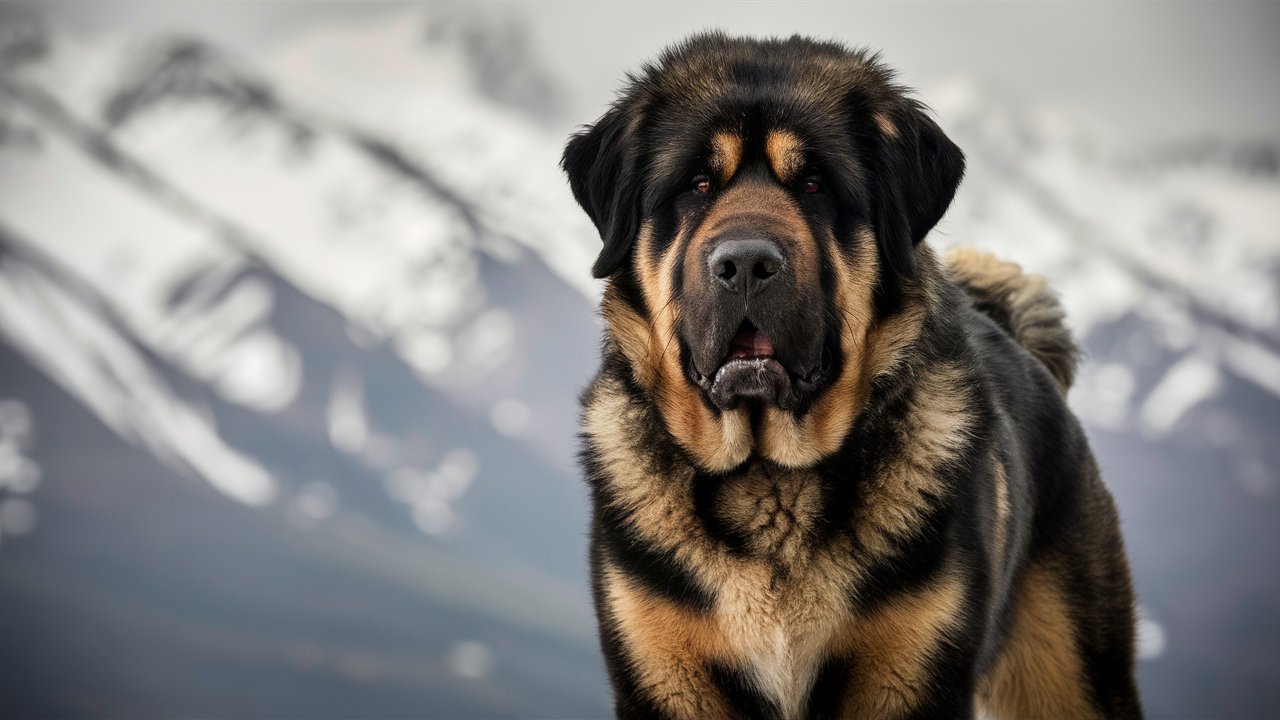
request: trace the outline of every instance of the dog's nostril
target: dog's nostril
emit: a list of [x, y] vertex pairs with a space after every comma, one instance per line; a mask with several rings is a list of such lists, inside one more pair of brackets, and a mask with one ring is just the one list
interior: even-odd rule
[[735, 276], [737, 271], [735, 264], [731, 261], [724, 261], [717, 265], [716, 272], [717, 276], [725, 280], [730, 280]]
[[780, 262], [773, 258], [768, 258], [759, 261], [754, 265], [753, 274], [758, 279], [766, 279], [774, 275], [780, 270], [781, 266]]

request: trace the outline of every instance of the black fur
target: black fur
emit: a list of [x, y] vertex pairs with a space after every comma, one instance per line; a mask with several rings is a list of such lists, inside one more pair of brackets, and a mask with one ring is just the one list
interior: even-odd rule
[[720, 663], [711, 663], [710, 673], [713, 684], [725, 697], [735, 717], [744, 720], [781, 720], [781, 714], [776, 704], [758, 690], [743, 671]]
[[915, 272], [914, 250], [941, 218], [950, 204], [963, 176], [965, 165], [963, 153], [927, 115], [924, 107], [915, 101], [906, 101], [889, 120], [896, 126], [896, 137], [879, 138], [880, 152], [875, 153], [876, 181], [872, 184], [877, 232], [887, 267], [898, 277], [911, 277]]
[[631, 249], [640, 221], [638, 157], [631, 134], [628, 115], [620, 105], [614, 108], [589, 129], [576, 134], [567, 145], [561, 164], [569, 174], [571, 188], [576, 199], [595, 224], [604, 242], [604, 247], [593, 267], [593, 276], [603, 278], [612, 274], [622, 265]]

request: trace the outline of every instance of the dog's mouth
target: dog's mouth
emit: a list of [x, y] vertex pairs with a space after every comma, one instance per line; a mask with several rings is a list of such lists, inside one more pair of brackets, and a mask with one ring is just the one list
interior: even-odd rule
[[771, 340], [749, 320], [744, 320], [731, 341], [729, 354], [724, 364], [737, 360], [748, 359], [772, 359], [774, 355], [774, 347]]
[[793, 373], [779, 360], [773, 339], [749, 320], [744, 319], [729, 342], [728, 351], [713, 373], [704, 375], [692, 366], [692, 377], [714, 405], [723, 410], [734, 408], [746, 403], [759, 406], [771, 404], [787, 410], [795, 410], [822, 382], [823, 372], [821, 367], [802, 374]]

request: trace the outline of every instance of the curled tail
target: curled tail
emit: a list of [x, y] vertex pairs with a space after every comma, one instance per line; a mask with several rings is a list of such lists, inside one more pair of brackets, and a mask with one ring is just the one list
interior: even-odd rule
[[1003, 261], [990, 254], [969, 248], [957, 248], [948, 253], [947, 258], [951, 276], [968, 294], [976, 308], [991, 318], [1038, 359], [1049, 370], [1064, 392], [1071, 386], [1080, 352], [1064, 322], [1065, 313], [1043, 276], [1024, 273], [1018, 264]]

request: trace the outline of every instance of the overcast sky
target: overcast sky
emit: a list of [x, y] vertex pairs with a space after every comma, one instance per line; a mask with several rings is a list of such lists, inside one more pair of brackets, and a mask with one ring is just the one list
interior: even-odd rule
[[[1164, 139], [1193, 136], [1275, 137], [1280, 123], [1280, 3], [1219, 2], [1205, 3], [795, 3], [742, 2], [730, 3], [524, 3], [485, 4], [482, 12], [519, 14], [529, 19], [534, 47], [563, 85], [566, 116], [585, 122], [593, 119], [611, 97], [624, 71], [635, 67], [664, 45], [698, 29], [719, 28], [738, 33], [819, 35], [880, 49], [908, 84], [924, 89], [955, 76], [975, 77], [1040, 104], [1067, 106], [1091, 116], [1122, 137]], [[40, 8], [59, 25], [88, 29], [104, 27], [144, 35], [159, 31], [197, 33], [253, 58], [305, 24], [319, 21], [360, 22], [362, 16], [389, 11], [404, 3], [244, 3], [224, 1], [158, 2], [45, 3]]]

